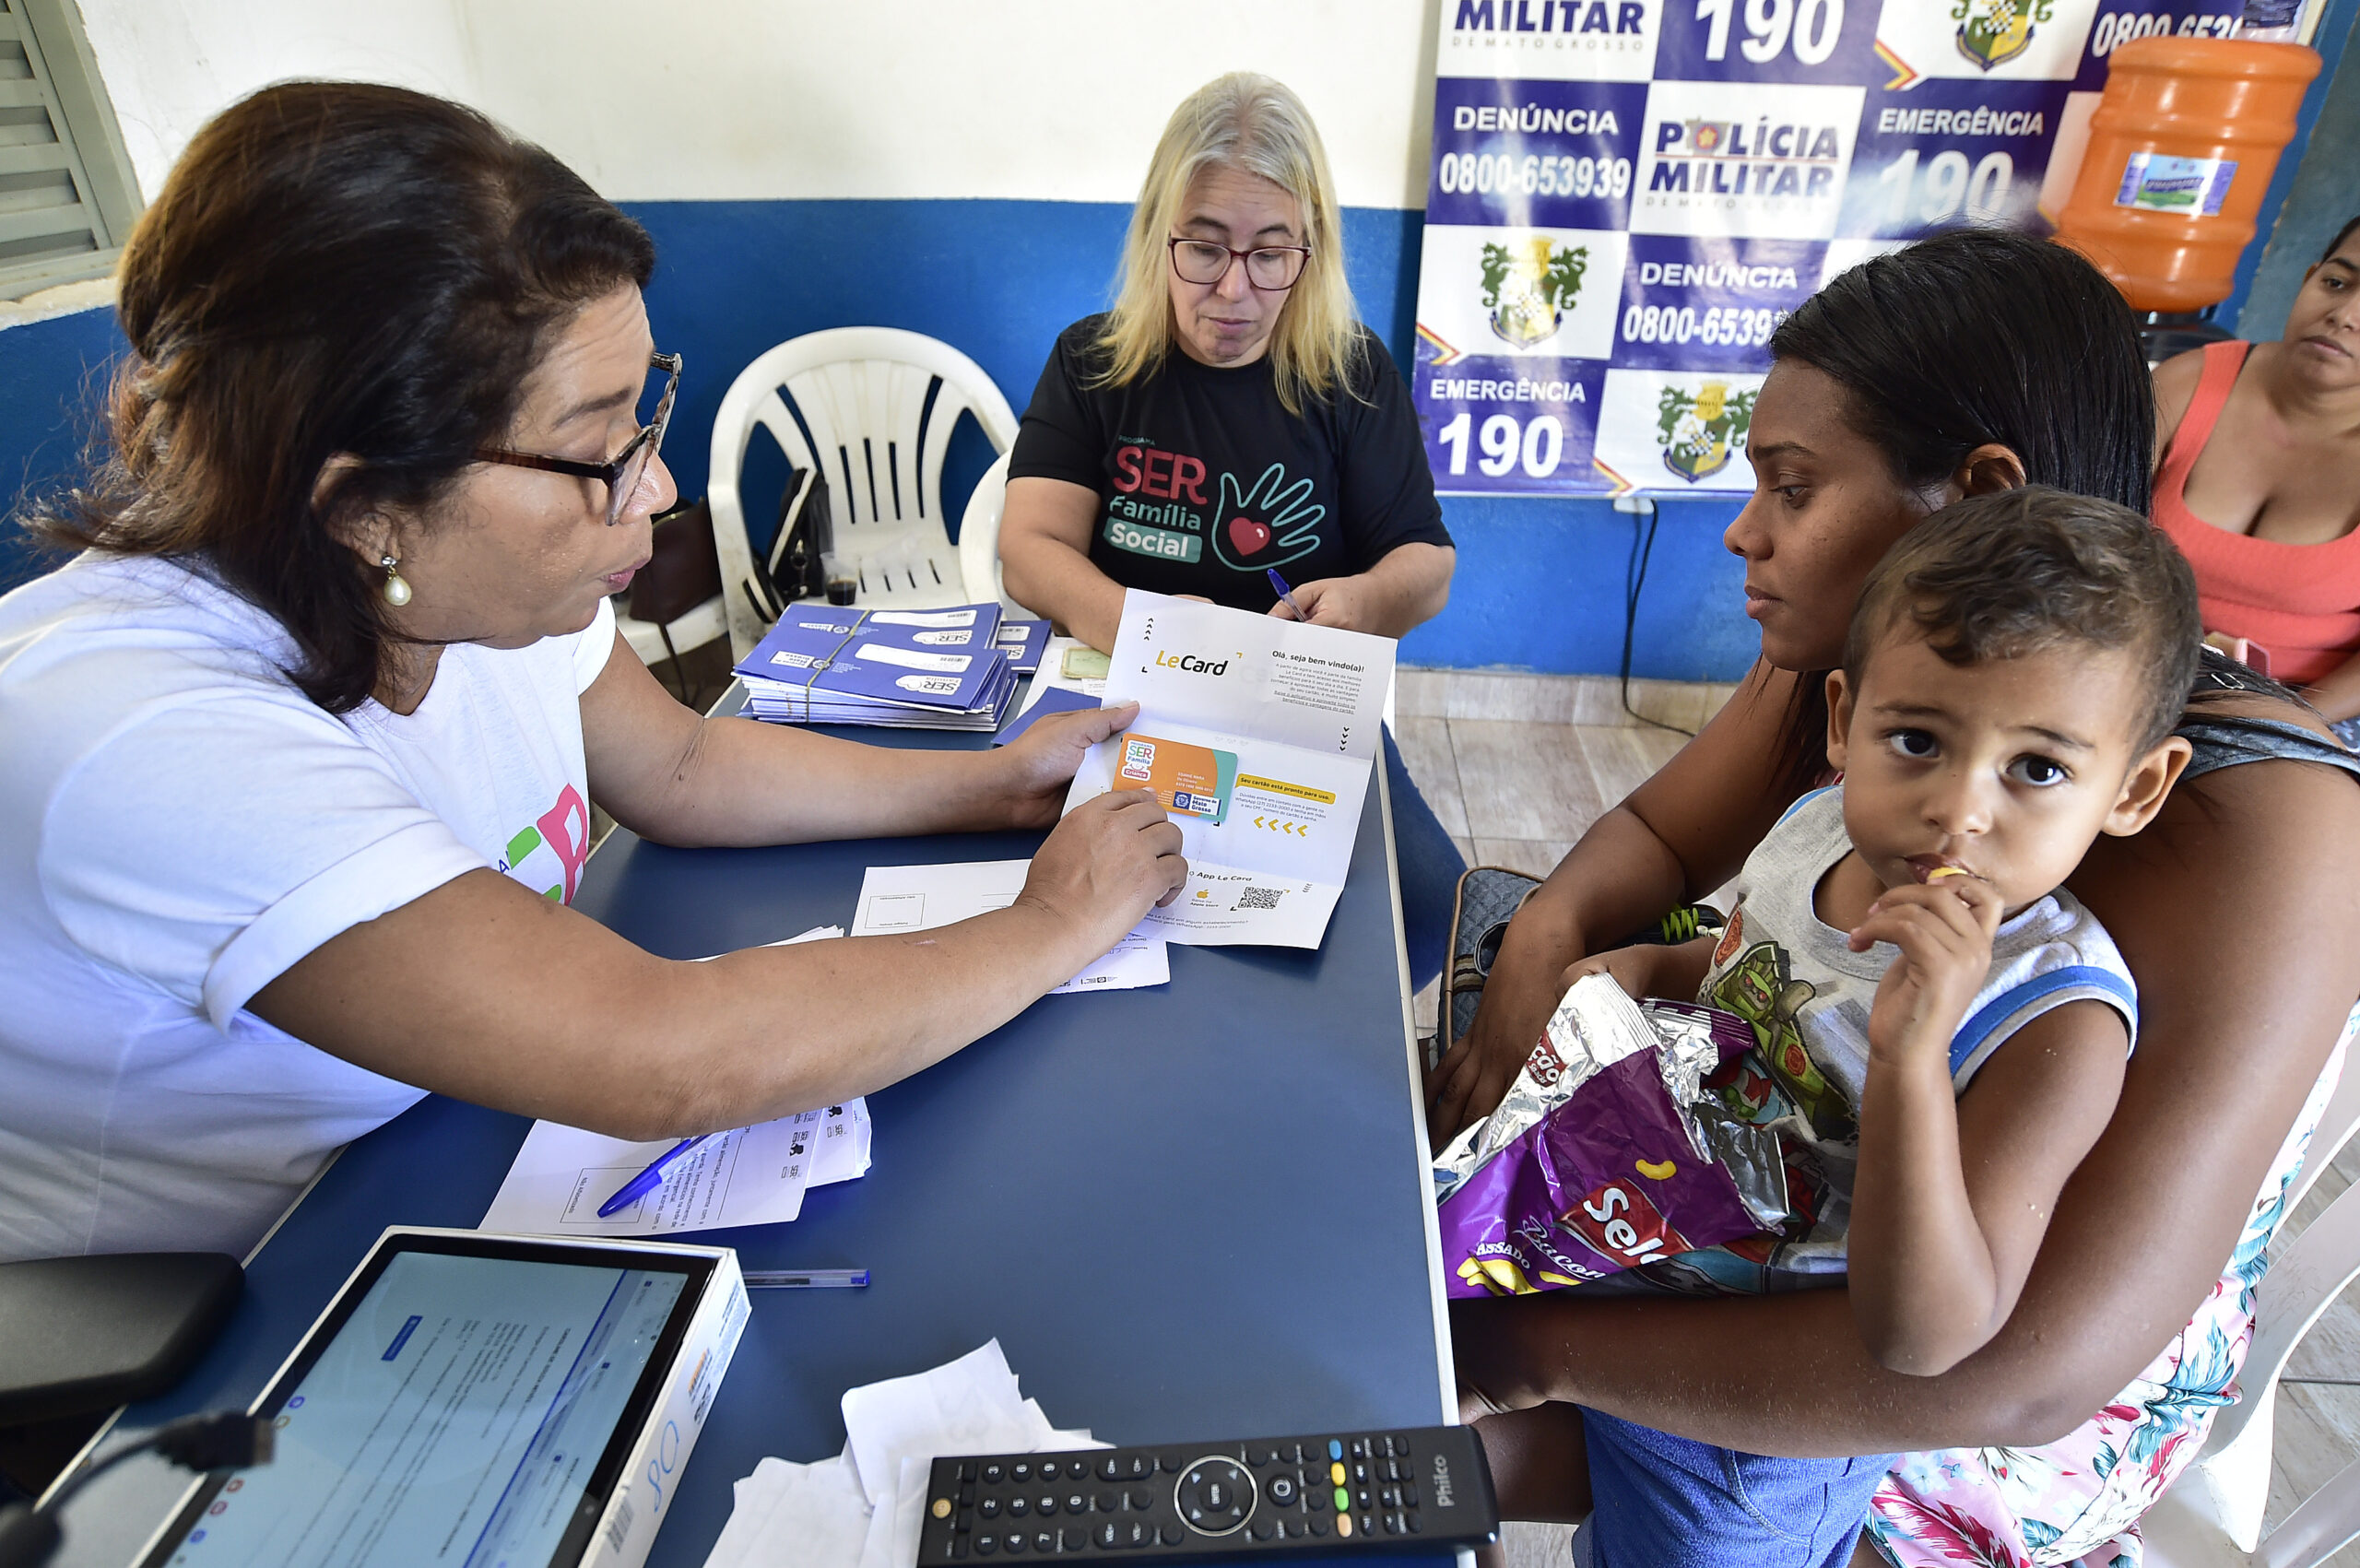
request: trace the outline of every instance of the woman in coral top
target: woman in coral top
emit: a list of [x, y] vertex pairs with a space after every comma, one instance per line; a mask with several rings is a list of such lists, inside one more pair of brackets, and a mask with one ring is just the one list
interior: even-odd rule
[[2279, 343], [2222, 342], [2174, 358], [2154, 373], [2160, 452], [2151, 516], [2171, 535], [2195, 569], [2206, 631], [2282, 680], [2300, 688], [2348, 745], [2360, 746], [2360, 218], [2352, 220], [2307, 275]]

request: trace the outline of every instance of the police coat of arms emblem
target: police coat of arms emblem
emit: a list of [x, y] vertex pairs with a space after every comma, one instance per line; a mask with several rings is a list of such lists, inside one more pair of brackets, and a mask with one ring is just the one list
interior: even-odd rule
[[2050, 21], [2053, 10], [2051, 0], [1959, 0], [1950, 13], [1960, 24], [1955, 36], [1960, 53], [1986, 72], [2023, 53], [2029, 47], [2037, 24]]
[[1587, 246], [1559, 247], [1546, 235], [1532, 235], [1505, 245], [1486, 242], [1481, 250], [1482, 301], [1496, 336], [1520, 348], [1537, 344], [1554, 335], [1579, 293], [1587, 260]]
[[1757, 393], [1752, 388], [1733, 395], [1726, 382], [1707, 381], [1693, 394], [1672, 386], [1663, 388], [1658, 404], [1658, 441], [1666, 467], [1692, 484], [1726, 467], [1735, 449], [1742, 448]]

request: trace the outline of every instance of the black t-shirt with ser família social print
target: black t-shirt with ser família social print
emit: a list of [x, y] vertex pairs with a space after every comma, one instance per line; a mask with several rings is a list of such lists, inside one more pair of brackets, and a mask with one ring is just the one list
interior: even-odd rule
[[1265, 612], [1276, 600], [1265, 572], [1274, 568], [1292, 584], [1359, 573], [1403, 543], [1449, 544], [1407, 388], [1380, 341], [1361, 327], [1363, 352], [1354, 386], [1306, 400], [1302, 415], [1289, 414], [1279, 399], [1268, 358], [1241, 368], [1215, 370], [1173, 350], [1161, 367], [1119, 388], [1094, 384], [1105, 317], [1093, 315], [1062, 332], [1023, 417], [1009, 477], [1055, 478], [1094, 489], [1101, 499], [1088, 552], [1092, 564], [1119, 584], [1169, 595], [1194, 594], [1235, 607]]

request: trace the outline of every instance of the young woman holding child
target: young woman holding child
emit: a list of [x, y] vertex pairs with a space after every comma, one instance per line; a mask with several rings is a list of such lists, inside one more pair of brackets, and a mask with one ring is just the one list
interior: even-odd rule
[[[1581, 1291], [1460, 1306], [1454, 1322], [1457, 1368], [1511, 1517], [1574, 1519], [1601, 1508], [1587, 1548], [1598, 1562], [1705, 1561], [1750, 1520], [1753, 1562], [1842, 1562], [1858, 1518], [1856, 1491], [1827, 1488], [1816, 1520], [1787, 1459], [1902, 1453], [1873, 1503], [1874, 1545], [1901, 1564], [1941, 1562], [1944, 1531], [2045, 1564], [2137, 1551], [2126, 1532], [2191, 1455], [2243, 1352], [2258, 1263], [2360, 981], [2360, 950], [2346, 890], [2360, 872], [2360, 795], [2342, 773], [2351, 758], [2281, 691], [2211, 662], [2179, 728], [2194, 758], [2153, 824], [2136, 837], [2099, 839], [2067, 885], [2103, 921], [2139, 984], [2140, 1033], [2113, 1118], [2063, 1187], [2013, 1311], [1988, 1343], [1939, 1376], [1909, 1376], [1877, 1364], [1841, 1291], [1810, 1291], [1729, 1300], [1583, 1299]], [[1782, 327], [1748, 438], [1758, 489], [1728, 534], [1747, 569], [1748, 613], [1763, 626], [1764, 661], [1693, 744], [1590, 831], [1511, 925], [1474, 1028], [1432, 1081], [1437, 1139], [1488, 1112], [1538, 1037], [1573, 964], [1680, 902], [1717, 889], [1826, 769], [1826, 689], [1864, 580], [1896, 540], [1944, 503], [2037, 482], [2144, 510], [2152, 406], [2132, 319], [2118, 295], [2078, 256], [2019, 236], [1967, 231], [1879, 258], [1839, 277]], [[1727, 1451], [1708, 1472], [1634, 1495], [1631, 1467], [1596, 1473], [1582, 1437], [1582, 1408]], [[1689, 1461], [1670, 1452], [1647, 1456], [1659, 1479]], [[1783, 1500], [1768, 1519], [1751, 1499], [1766, 1488]]]
[[[1775, 1242], [1694, 1249], [1604, 1281], [1603, 1288], [1757, 1292], [1846, 1283], [1858, 1332], [1879, 1365], [1924, 1376], [1947, 1371], [1989, 1341], [2012, 1312], [2061, 1186], [2101, 1133], [2115, 1105], [2138, 1020], [2135, 981], [2101, 924], [2062, 884], [2100, 835], [2127, 836], [2151, 822], [2192, 752], [2174, 729], [2196, 671], [2201, 633], [2193, 576], [2167, 539], [2133, 511], [2033, 485], [1953, 502], [1912, 529], [1869, 575], [1829, 694], [1826, 756], [1842, 779], [1799, 800], [1745, 860], [1723, 931], [1675, 947], [1629, 947], [1583, 960], [1571, 973], [1606, 973], [1632, 996], [1705, 1001], [1752, 1020], [1761, 1043], [1725, 1107], [1779, 1136], [1795, 1219]], [[1666, 1513], [1684, 1515], [1683, 1549], [1692, 1558], [1730, 1557], [1759, 1543], [1723, 1528], [1712, 1485], [1682, 1484], [1680, 1475], [1739, 1475], [1751, 1507], [1812, 1544], [1792, 1560], [1825, 1562], [1847, 1552], [1892, 1456], [1789, 1461], [1747, 1476], [1747, 1456], [1587, 1410], [1582, 1425], [1597, 1504], [1589, 1559], [1631, 1562], [1628, 1542], [1656, 1539]]]

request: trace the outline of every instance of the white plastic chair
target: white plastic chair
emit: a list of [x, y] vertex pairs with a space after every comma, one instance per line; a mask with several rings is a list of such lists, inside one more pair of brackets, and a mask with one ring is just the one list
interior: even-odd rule
[[997, 385], [970, 358], [936, 339], [897, 328], [845, 327], [808, 334], [768, 349], [739, 373], [722, 401], [713, 432], [708, 495], [725, 582], [724, 607], [735, 655], [742, 658], [761, 638], [763, 623], [743, 586], [755, 576], [738, 485], [744, 456], [756, 426], [765, 429], [796, 467], [821, 466], [829, 485], [835, 525], [834, 548], [858, 565], [861, 604], [921, 609], [970, 601], [971, 594], [949, 538], [940, 492], [942, 460], [959, 414], [972, 412], [997, 452], [1006, 454], [1016, 437], [1017, 419]]
[[[2360, 1271], [2360, 1183], [2339, 1196], [2293, 1240], [2277, 1248], [2259, 1290], [2253, 1341], [2240, 1373], [2241, 1398], [2217, 1414], [2201, 1454], [2142, 1522], [2149, 1568], [2315, 1568], [2360, 1532], [2360, 1459], [2345, 1467], [2262, 1539], [2260, 1529], [2271, 1481], [2275, 1396], [2286, 1361], [2321, 1315]], [[2308, 1147], [2302, 1170], [2286, 1195], [2289, 1214], [2360, 1126], [2360, 1068], [2348, 1063]]]
[[1035, 613], [1013, 600], [1005, 590], [997, 546], [1004, 513], [1009, 454], [1003, 453], [981, 476], [962, 514], [958, 547], [961, 572], [967, 601], [977, 603], [997, 599], [1005, 609], [1031, 619]]

